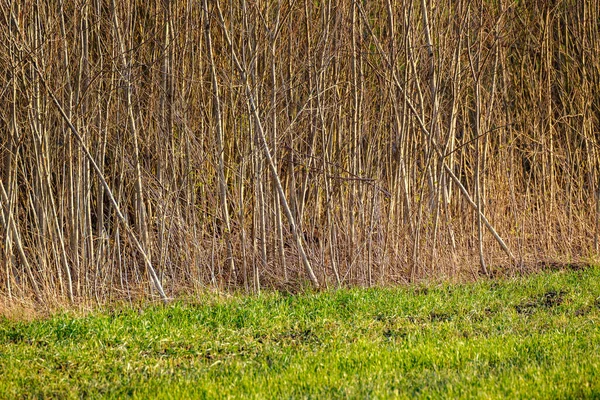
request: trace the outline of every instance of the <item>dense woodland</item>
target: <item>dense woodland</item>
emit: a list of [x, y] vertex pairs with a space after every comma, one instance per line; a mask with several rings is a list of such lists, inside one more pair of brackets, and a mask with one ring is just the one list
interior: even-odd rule
[[427, 280], [472, 279], [501, 271], [518, 272], [539, 261], [567, 261], [596, 257], [600, 252], [600, 1], [418, 0], [302, 1], [278, 0], [128, 0], [22, 1], [0, 0], [0, 295], [8, 299], [106, 299], [145, 296], [168, 298], [182, 293], [210, 288], [256, 292], [264, 288], [295, 290], [304, 287], [372, 286]]

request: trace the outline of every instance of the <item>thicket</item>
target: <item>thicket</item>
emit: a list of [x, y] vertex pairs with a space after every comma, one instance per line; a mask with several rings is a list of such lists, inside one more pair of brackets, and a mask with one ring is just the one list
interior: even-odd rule
[[500, 269], [516, 271], [537, 260], [565, 260], [598, 256], [600, 227], [600, 5], [599, 1], [415, 0], [346, 1], [182, 0], [143, 1], [89, 0], [40, 2], [0, 1], [0, 260], [0, 290], [7, 298], [106, 298], [138, 294], [141, 287], [163, 297], [206, 286], [260, 291], [260, 287], [374, 285], [426, 279], [460, 279]]

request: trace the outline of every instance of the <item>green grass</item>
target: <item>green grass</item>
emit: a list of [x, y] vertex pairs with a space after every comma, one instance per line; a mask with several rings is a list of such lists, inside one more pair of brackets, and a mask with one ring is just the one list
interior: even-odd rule
[[184, 302], [140, 310], [124, 308], [96, 312], [81, 318], [69, 313], [31, 322], [0, 320], [0, 398], [124, 398], [416, 398], [600, 398], [600, 267], [581, 271], [555, 272], [506, 281], [488, 281], [467, 285], [388, 289], [350, 290], [292, 296], [277, 294], [214, 300], [207, 297], [196, 303]]

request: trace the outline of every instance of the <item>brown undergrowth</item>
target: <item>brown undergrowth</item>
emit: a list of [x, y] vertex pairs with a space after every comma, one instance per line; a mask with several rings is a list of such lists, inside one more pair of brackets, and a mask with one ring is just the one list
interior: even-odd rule
[[25, 310], [66, 298], [73, 304], [110, 302], [115, 299], [167, 299], [203, 291], [258, 293], [264, 289], [298, 290], [355, 286], [378, 286], [435, 281], [460, 282], [486, 276], [510, 276], [574, 263], [569, 260], [596, 259], [600, 253], [600, 54], [599, 1], [540, 2], [534, 7], [522, 2], [415, 1], [332, 2], [242, 1], [234, 5], [220, 1], [92, 1], [59, 3], [3, 2], [0, 10], [0, 88], [0, 221], [0, 293]]

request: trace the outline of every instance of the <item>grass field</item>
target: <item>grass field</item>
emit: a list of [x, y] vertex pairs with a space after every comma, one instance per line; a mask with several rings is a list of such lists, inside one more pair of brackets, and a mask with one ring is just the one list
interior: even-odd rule
[[0, 320], [0, 398], [124, 398], [417, 398], [600, 398], [600, 267], [577, 271], [561, 271], [502, 281], [486, 281], [475, 284], [386, 289], [355, 289], [297, 295], [270, 294], [257, 297], [207, 298], [141, 309], [122, 307], [81, 315], [66, 313], [30, 322]]

